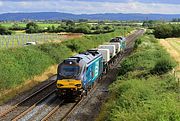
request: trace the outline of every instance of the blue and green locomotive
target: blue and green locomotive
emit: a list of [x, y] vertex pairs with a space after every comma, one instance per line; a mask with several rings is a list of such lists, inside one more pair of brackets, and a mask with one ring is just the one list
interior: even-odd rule
[[118, 37], [111, 39], [110, 42], [119, 42], [121, 46], [121, 48], [123, 51], [126, 47], [126, 38], [124, 37]]
[[68, 97], [72, 98], [75, 97], [80, 96], [87, 93], [93, 86], [101, 76], [107, 72], [117, 57], [126, 47], [126, 42], [125, 38], [120, 37], [116, 37], [116, 38], [111, 40], [110, 43], [106, 43], [93, 50], [89, 50], [83, 53], [79, 54], [76, 55], [65, 60], [61, 63], [59, 64], [57, 72], [57, 95], [61, 97]]
[[81, 95], [83, 92], [87, 92], [94, 84], [97, 79], [100, 78], [103, 72], [103, 57], [101, 53], [96, 50], [89, 50], [89, 51], [79, 54], [76, 55], [65, 60], [58, 66], [57, 75], [57, 93], [59, 96], [74, 97]]

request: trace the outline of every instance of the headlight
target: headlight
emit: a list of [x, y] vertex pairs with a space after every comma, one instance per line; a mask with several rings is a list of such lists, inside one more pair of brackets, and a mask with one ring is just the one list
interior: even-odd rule
[[59, 87], [63, 86], [65, 85], [59, 84], [56, 85]]
[[74, 86], [81, 87], [81, 84], [77, 84]]

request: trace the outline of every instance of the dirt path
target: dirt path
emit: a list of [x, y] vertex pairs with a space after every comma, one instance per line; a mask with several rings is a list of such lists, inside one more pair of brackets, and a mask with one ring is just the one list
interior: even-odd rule
[[180, 43], [180, 38], [169, 38], [167, 39], [162, 39], [161, 38], [160, 43], [165, 49], [166, 47], [166, 49], [171, 56], [177, 61], [178, 65], [176, 69], [177, 75], [180, 79], [180, 46], [179, 41]]

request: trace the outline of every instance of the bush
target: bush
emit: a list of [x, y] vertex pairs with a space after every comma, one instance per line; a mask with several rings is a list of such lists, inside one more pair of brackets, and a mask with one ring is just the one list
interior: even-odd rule
[[135, 42], [134, 46], [135, 50], [138, 46], [139, 45], [141, 44], [143, 40], [140, 38], [138, 38]]
[[168, 72], [173, 69], [176, 65], [175, 66], [175, 62], [168, 58], [165, 58], [158, 60], [155, 66], [151, 71], [152, 74], [163, 74]]
[[12, 31], [11, 31], [5, 27], [4, 27], [0, 25], [0, 35], [11, 35], [12, 33]]
[[85, 23], [81, 23], [79, 24], [74, 26], [73, 30], [72, 31], [76, 33], [82, 33], [87, 34], [91, 33], [91, 26], [89, 24]]
[[35, 33], [40, 33], [44, 31], [36, 24], [37, 23], [31, 22], [27, 24], [26, 27], [26, 33], [30, 33], [28, 34]]
[[167, 25], [160, 25], [154, 28], [154, 34], [156, 38], [161, 38], [176, 37], [180, 37], [180, 25], [178, 24], [173, 24], [175, 25], [169, 24]]
[[105, 107], [98, 120], [117, 121], [157, 121], [161, 120], [166, 121], [178, 121], [179, 118], [180, 120], [180, 109], [176, 107], [176, 106], [180, 105], [176, 97], [178, 94], [173, 92], [172, 90], [171, 94], [168, 89], [164, 90], [164, 87], [161, 85], [165, 82], [169, 82], [169, 78], [165, 78], [166, 76], [160, 79], [157, 77], [152, 77], [145, 80], [135, 79], [128, 80], [124, 81], [120, 80], [115, 82], [110, 88], [110, 95], [108, 103], [106, 103]]
[[[147, 73], [151, 73], [155, 72], [155, 67], [159, 68], [159, 65], [158, 67], [156, 66], [155, 65], [163, 63], [164, 64], [168, 64], [167, 68], [166, 66], [167, 71], [170, 71], [174, 65], [175, 62], [171, 59], [170, 55], [164, 49], [158, 45], [158, 41], [154, 39], [154, 37], [150, 35], [146, 35], [136, 40], [135, 45], [137, 49], [136, 51], [121, 63], [121, 67], [122, 67], [119, 72], [119, 75], [123, 75], [131, 71], [135, 71], [137, 70], [142, 71], [140, 70], [145, 70], [144, 72], [145, 76]], [[163, 69], [165, 69], [164, 66]]]
[[11, 25], [13, 26], [8, 29], [12, 30], [25, 30], [25, 27], [19, 26], [19, 25], [15, 23], [16, 24]]

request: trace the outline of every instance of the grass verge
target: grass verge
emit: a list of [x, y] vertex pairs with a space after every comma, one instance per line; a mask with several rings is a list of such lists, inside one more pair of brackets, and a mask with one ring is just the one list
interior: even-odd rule
[[173, 69], [176, 65], [175, 61], [171, 59], [169, 54], [160, 46], [158, 41], [151, 35], [146, 35], [137, 40], [136, 44], [136, 48], [133, 54], [124, 60], [121, 64], [121, 68], [119, 72], [119, 76], [115, 82], [109, 87], [110, 93], [109, 97], [107, 101], [102, 107], [101, 112], [96, 121], [105, 121], [103, 120], [110, 121], [180, 121], [180, 101], [178, 98], [179, 94], [178, 93], [178, 86], [175, 77], [168, 72]]

